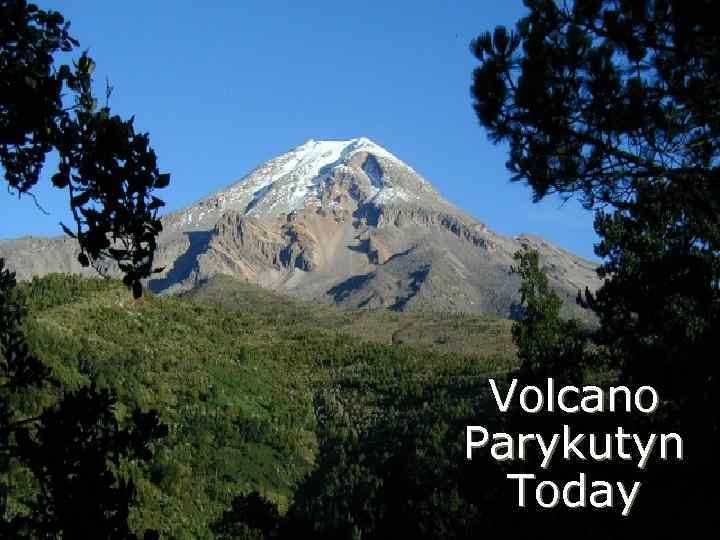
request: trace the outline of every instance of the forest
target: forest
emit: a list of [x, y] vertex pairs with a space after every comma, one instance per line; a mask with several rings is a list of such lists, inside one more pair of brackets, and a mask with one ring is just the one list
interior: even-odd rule
[[[509, 272], [519, 275], [521, 302], [513, 322], [489, 316], [338, 310], [294, 303], [243, 283], [210, 282], [182, 296], [155, 296], [144, 286], [153, 274], [163, 201], [159, 196], [172, 179], [160, 170], [149, 137], [99, 101], [93, 77], [96, 62], [86, 51], [68, 66], [58, 59], [80, 46], [63, 15], [20, 0], [0, 0], [0, 165], [12, 194], [32, 196], [45, 166], [53, 168], [49, 183], [67, 195], [74, 222], [62, 229], [79, 243], [81, 266], [115, 270], [120, 279], [51, 275], [20, 283], [0, 260], [0, 530], [2, 538], [122, 539], [339, 538], [355, 539], [424, 538], [676, 538], [692, 530], [718, 531], [720, 421], [718, 349], [720, 297], [720, 21], [710, 16], [709, 0], [525, 0], [526, 13], [513, 28], [480, 29], [470, 48], [477, 66], [469, 75], [473, 111], [489, 139], [508, 148], [508, 172], [538, 202], [551, 195], [579, 199], [596, 220], [599, 291], [578, 291], [577, 303], [593, 315], [585, 321], [564, 318], [537, 251], [519, 251]], [[682, 461], [654, 461], [644, 468], [628, 460], [554, 462], [546, 475], [537, 451], [520, 463], [479, 455], [466, 459], [466, 426], [483, 426], [490, 433], [531, 433], [548, 439], [570, 426], [575, 433], [636, 433], [641, 441], [656, 433], [680, 433], [686, 450]], [[529, 414], [516, 405], [501, 413], [489, 379], [505, 391], [512, 385], [541, 388], [551, 379], [560, 386], [650, 388], [660, 399], [649, 415], [641, 399], [623, 410], [579, 414], [572, 408]], [[518, 505], [518, 476], [530, 470], [542, 481], [568, 485], [584, 475], [636, 487], [623, 491], [627, 512], [598, 507]], [[412, 327], [401, 344], [388, 341], [389, 330]], [[54, 151], [58, 166], [44, 163]]]
[[[119, 282], [53, 275], [18, 286], [28, 306], [26, 333], [32, 351], [52, 368], [53, 384], [16, 396], [26, 416], [57, 401], [62, 392], [72, 392], [90, 384], [118, 395], [116, 414], [121, 422], [136, 408], [158, 411], [169, 433], [155, 444], [152, 463], [123, 462], [117, 471], [133, 481], [137, 489], [137, 503], [129, 516], [134, 532], [156, 529], [169, 538], [213, 538], [210, 531], [236, 497], [255, 491], [285, 514], [292, 504], [320, 505], [316, 511], [327, 512], [318, 498], [329, 488], [347, 508], [381, 504], [382, 472], [389, 459], [398, 460], [400, 451], [429, 453], [422, 460], [423, 469], [433, 470], [440, 455], [448, 467], [455, 462], [451, 449], [464, 443], [463, 418], [490, 398], [474, 391], [486, 374], [507, 371], [515, 362], [509, 331], [503, 333], [509, 352], [470, 355], [439, 351], [423, 346], [399, 346], [361, 338], [299, 316], [300, 304], [265, 314], [220, 306], [208, 300], [157, 297], [146, 292], [139, 301]], [[21, 511], [34, 486], [20, 468], [11, 475], [11, 511]], [[496, 340], [498, 321], [458, 316], [446, 325], [483, 325], [490, 340]], [[346, 476], [362, 456], [353, 484]], [[378, 326], [384, 326], [385, 312], [362, 314], [378, 318]], [[250, 292], [272, 301], [272, 295], [257, 288]], [[343, 522], [344, 511], [323, 518]], [[386, 438], [393, 430], [402, 430], [403, 437]], [[354, 315], [337, 310], [336, 317]], [[353, 493], [359, 486], [364, 497]], [[241, 292], [250, 287], [239, 283]]]

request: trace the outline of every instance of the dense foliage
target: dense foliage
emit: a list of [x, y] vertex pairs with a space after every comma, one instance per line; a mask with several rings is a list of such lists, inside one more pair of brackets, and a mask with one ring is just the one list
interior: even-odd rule
[[[720, 366], [716, 358], [720, 328], [720, 113], [720, 28], [717, 18], [708, 16], [711, 2], [703, 0], [580, 0], [564, 3], [542, 0], [526, 0], [529, 11], [512, 32], [502, 27], [480, 36], [471, 47], [480, 64], [474, 73], [473, 93], [477, 115], [493, 141], [510, 143], [509, 167], [515, 179], [528, 182], [537, 201], [552, 193], [580, 196], [588, 208], [596, 208], [595, 228], [600, 238], [595, 251], [603, 261], [598, 273], [605, 280], [601, 290], [582, 299], [597, 315], [601, 325], [593, 340], [601, 357], [619, 370], [621, 380], [630, 384], [652, 384], [664, 398], [662, 426], [684, 432], [690, 456], [682, 474], [659, 471], [654, 482], [666, 496], [655, 498], [655, 516], [648, 515], [634, 524], [646, 534], [667, 535], [691, 522], [717, 528], [711, 508], [719, 501], [716, 487], [720, 472], [716, 457], [720, 446]], [[670, 493], [683, 493], [681, 500], [670, 501]]]
[[[455, 315], [438, 317], [315, 311], [271, 297], [260, 298], [249, 289], [206, 286], [183, 298], [146, 297], [134, 302], [120, 284], [57, 275], [18, 287], [0, 264], [0, 455], [2, 535], [62, 538], [243, 538], [475, 538], [481, 535], [542, 538], [675, 537], [693, 523], [717, 530], [717, 453], [720, 448], [720, 374], [715, 355], [720, 334], [719, 114], [720, 30], [706, 0], [579, 0], [572, 2], [526, 0], [529, 12], [511, 33], [502, 27], [478, 37], [472, 48], [481, 65], [474, 72], [475, 111], [494, 141], [510, 143], [509, 167], [516, 179], [528, 182], [537, 201], [552, 193], [579, 195], [588, 208], [595, 208], [603, 288], [580, 299], [597, 314], [600, 326], [592, 333], [559, 317], [560, 300], [550, 289], [536, 253], [518, 253], [516, 271], [523, 277], [521, 317], [511, 328], [518, 356], [507, 342], [507, 324]], [[0, 1], [0, 160], [10, 187], [24, 194], [34, 186], [47, 153], [54, 149], [61, 158], [54, 185], [68, 190], [80, 241], [84, 266], [104, 255], [116, 260], [138, 298], [141, 278], [151, 273], [161, 202], [151, 193], [167, 184], [145, 135], [97, 104], [92, 92], [93, 61], [84, 54], [74, 66], [53, 67], [53, 55], [77, 46], [62, 16], [19, 1]], [[483, 459], [463, 461], [464, 425], [479, 424], [509, 432], [553, 432], [565, 419], [559, 415], [497, 415], [485, 383], [490, 374], [499, 380], [512, 376], [527, 384], [553, 375], [559, 384], [608, 381], [654, 385], [664, 399], [659, 413], [650, 417], [598, 415], [573, 424], [584, 432], [608, 432], [619, 422], [637, 432], [678, 431], [687, 439], [689, 460], [680, 468], [659, 467], [634, 473], [647, 484], [631, 519], [565, 509], [518, 512], [505, 474], [517, 466]], [[489, 354], [450, 354], [456, 338], [470, 329], [480, 335], [473, 343], [491, 343]], [[602, 464], [604, 475], [628, 476], [626, 464]], [[552, 470], [555, 478], [572, 478], [573, 465], [565, 462]], [[76, 97], [69, 111], [62, 108], [63, 88]]]
[[[132, 460], [138, 463], [147, 462], [152, 456], [153, 442], [165, 435], [166, 429], [159, 424], [157, 411], [142, 412], [136, 406], [131, 416], [121, 423], [116, 416], [117, 394], [111, 389], [97, 390], [94, 384], [76, 390], [62, 389], [51, 402], [47, 399], [52, 394], [53, 378], [52, 370], [31, 353], [22, 325], [27, 314], [23, 295], [19, 292], [12, 273], [4, 269], [0, 259], [0, 352], [2, 360], [0, 364], [0, 478], [2, 489], [0, 525], [3, 535], [12, 538], [60, 538], [133, 540], [137, 538], [129, 528], [128, 515], [136, 493], [133, 482], [119, 474], [121, 462]], [[156, 532], [147, 529], [143, 536], [151, 539]]]
[[525, 0], [530, 13], [519, 22], [514, 32], [499, 26], [493, 33], [486, 32], [473, 42], [472, 49], [481, 64], [474, 72], [473, 92], [476, 114], [494, 141], [509, 141], [511, 149], [508, 166], [518, 180], [528, 181], [537, 200], [554, 191], [564, 194], [581, 193], [587, 204], [604, 203], [619, 206], [632, 202], [639, 188], [662, 185], [683, 197], [717, 193], [717, 184], [720, 126], [718, 112], [720, 73], [720, 21], [707, 15], [711, 0], [580, 0], [573, 2], [556, 2], [552, 0]]
[[46, 154], [53, 148], [56, 127], [63, 117], [62, 91], [69, 74], [69, 70], [55, 71], [53, 55], [59, 51], [68, 52], [79, 44], [69, 33], [69, 23], [57, 12], [41, 10], [24, 2], [3, 0], [0, 5], [0, 74], [0, 162], [5, 170], [5, 178], [11, 187], [25, 193], [37, 183]]
[[[394, 450], [411, 452], [414, 442], [428, 454], [416, 462], [426, 471], [435, 471], [425, 499], [426, 525], [431, 521], [432, 500], [439, 498], [443, 472], [432, 464], [440, 454], [448, 465], [455, 462], [462, 440], [461, 418], [475, 401], [474, 390], [487, 373], [505, 372], [515, 361], [508, 328], [483, 317], [465, 318], [470, 326], [486, 329], [489, 342], [505, 339], [507, 353], [470, 356], [439, 352], [419, 339], [417, 348], [366, 341], [299, 315], [304, 307], [287, 301], [275, 312], [247, 309], [238, 298], [239, 310], [211, 303], [147, 295], [135, 302], [119, 283], [54, 275], [22, 285], [31, 315], [24, 326], [33, 351], [51, 366], [57, 385], [26, 393], [25, 403], [53, 403], [64, 390], [75, 392], [92, 384], [117, 393], [119, 401], [116, 414], [122, 426], [136, 406], [145, 411], [157, 408], [170, 433], [155, 445], [154, 459], [147, 465], [125, 461], [119, 469], [137, 486], [137, 504], [129, 514], [133, 530], [158, 529], [165, 538], [213, 538], [214, 532], [243, 530], [245, 526], [235, 518], [245, 506], [242, 498], [255, 491], [278, 508], [279, 513], [313, 518], [294, 522], [296, 526], [333, 529], [322, 524], [327, 512], [307, 514], [299, 508], [319, 508], [328, 497], [362, 502], [345, 482], [362, 454], [366, 467], [353, 474], [361, 484], [377, 482]], [[362, 312], [363, 332], [386, 325], [387, 312]], [[29, 485], [20, 475], [11, 505], [19, 511]], [[456, 319], [440, 316], [433, 322], [437, 337], [456, 327]], [[374, 492], [372, 515], [383, 513], [383, 490]], [[396, 314], [396, 324], [417, 324], [417, 315]], [[402, 431], [390, 436], [396, 425], [408, 428], [419, 422], [405, 437]], [[336, 310], [335, 321], [349, 319], [353, 314]], [[333, 455], [341, 447], [348, 457], [337, 463]], [[270, 303], [272, 294], [254, 289], [251, 299], [267, 295]], [[399, 475], [413, 474], [414, 466], [409, 462]], [[356, 522], [364, 531], [372, 522]]]
[[[162, 230], [157, 211], [165, 205], [154, 193], [169, 184], [169, 175], [160, 173], [147, 134], [136, 134], [133, 122], [111, 114], [108, 103], [99, 108], [91, 86], [95, 62], [84, 53], [73, 66], [55, 64], [55, 55], [70, 52], [79, 44], [69, 33], [69, 23], [57, 11], [45, 11], [23, 0], [1, 0], [0, 5], [0, 164], [9, 187], [20, 195], [32, 195], [32, 189], [37, 183], [47, 155], [54, 150], [59, 158], [58, 170], [52, 177], [52, 184], [67, 191], [75, 225], [73, 231], [63, 224], [63, 230], [78, 240], [81, 249], [79, 263], [105, 269], [109, 261], [117, 264], [137, 297], [142, 293], [140, 279], [151, 275], [157, 234]], [[66, 94], [73, 97], [72, 103], [67, 103]]]
[[557, 377], [568, 383], [576, 384], [582, 381], [583, 361], [586, 354], [586, 342], [581, 325], [575, 320], [565, 320], [559, 315], [563, 300], [549, 287], [549, 281], [540, 265], [539, 255], [535, 250], [515, 253], [515, 259], [519, 264], [513, 269], [522, 279], [520, 290], [522, 311], [520, 319], [514, 323], [512, 330], [513, 340], [517, 347], [524, 372], [533, 373], [536, 378], [542, 379], [543, 375]]
[[[51, 181], [56, 187], [67, 190], [76, 232], [63, 225], [64, 231], [80, 242], [79, 262], [83, 267], [92, 264], [99, 270], [116, 263], [136, 299], [142, 295], [141, 279], [151, 274], [157, 235], [162, 229], [157, 214], [164, 203], [152, 193], [168, 185], [169, 175], [159, 173], [148, 136], [136, 134], [132, 122], [111, 115], [108, 104], [98, 110], [92, 87], [93, 60], [84, 53], [73, 66], [54, 64], [57, 53], [69, 53], [79, 44], [69, 33], [69, 24], [59, 12], [42, 10], [24, 0], [1, 0], [0, 5], [0, 168], [11, 192], [31, 196], [49, 152], [57, 152], [59, 166]], [[136, 408], [126, 419], [116, 417], [117, 396], [113, 389], [96, 390], [95, 384], [74, 391], [61, 387], [52, 400], [48, 398], [57, 382], [45, 359], [31, 353], [21, 328], [25, 314], [23, 299], [18, 295], [14, 275], [5, 269], [0, 259], [0, 533], [8, 537], [135, 539], [127, 519], [136, 493], [132, 479], [122, 476], [123, 462], [140, 464], [152, 458], [153, 441], [165, 435], [156, 411], [143, 412]], [[19, 475], [26, 491], [16, 490]], [[146, 530], [145, 538], [156, 537], [156, 531]], [[65, 93], [72, 95], [72, 103], [65, 102]]]

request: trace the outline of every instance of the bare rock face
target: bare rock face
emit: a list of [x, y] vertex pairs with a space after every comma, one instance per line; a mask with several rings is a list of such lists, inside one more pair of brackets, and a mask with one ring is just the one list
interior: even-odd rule
[[83, 268], [77, 260], [79, 249], [75, 240], [66, 236], [50, 238], [28, 236], [13, 240], [0, 240], [0, 257], [5, 259], [9, 268], [15, 271], [18, 280], [28, 280], [37, 275], [44, 275], [51, 272], [76, 273], [90, 275], [96, 275], [96, 271], [91, 268]]
[[[518, 302], [519, 280], [510, 271], [515, 251], [526, 245], [539, 250], [552, 284], [566, 301], [566, 314], [579, 314], [574, 302], [577, 291], [599, 286], [593, 264], [536, 237], [522, 236], [513, 239], [498, 235], [442, 198], [432, 185], [387, 150], [364, 138], [343, 141], [310, 141], [258, 167], [242, 180], [182, 210], [165, 216], [155, 263], [166, 270], [148, 283], [155, 292], [168, 293], [183, 291], [212, 276], [225, 274], [316, 302], [329, 302], [356, 307], [384, 307], [399, 310], [417, 309], [440, 311], [482, 312], [510, 316]], [[70, 239], [26, 239], [0, 242], [0, 256], [6, 257], [23, 278], [55, 271], [79, 272], [75, 249]]]

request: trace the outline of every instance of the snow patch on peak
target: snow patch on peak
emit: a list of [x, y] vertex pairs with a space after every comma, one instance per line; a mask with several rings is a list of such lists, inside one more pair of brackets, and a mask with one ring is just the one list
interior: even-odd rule
[[[199, 228], [211, 226], [225, 210], [231, 209], [245, 215], [262, 216], [277, 216], [301, 209], [320, 206], [327, 181], [336, 173], [351, 173], [352, 169], [348, 165], [356, 154], [363, 152], [373, 157], [364, 161], [362, 167], [370, 182], [368, 196], [377, 203], [386, 203], [416, 200], [420, 199], [419, 194], [437, 195], [433, 187], [410, 167], [384, 148], [366, 137], [344, 140], [320, 140], [310, 139], [282, 155], [268, 161], [258, 167], [240, 181], [184, 210], [177, 213], [172, 228]], [[404, 184], [401, 178], [410, 179], [410, 185]], [[394, 174], [387, 175], [387, 170], [396, 171], [397, 179]]]
[[376, 143], [365, 137], [361, 137], [348, 141], [348, 147], [351, 153], [363, 151], [376, 155], [378, 157], [382, 157], [394, 160], [394, 161], [401, 162], [395, 155]]
[[366, 137], [361, 137], [345, 140], [320, 140], [310, 139], [300, 146], [290, 152], [300, 152], [310, 156], [316, 155], [321, 152], [332, 152], [337, 153], [339, 159], [344, 160], [359, 152], [366, 152], [382, 158], [390, 159], [406, 166], [399, 158], [380, 145]]

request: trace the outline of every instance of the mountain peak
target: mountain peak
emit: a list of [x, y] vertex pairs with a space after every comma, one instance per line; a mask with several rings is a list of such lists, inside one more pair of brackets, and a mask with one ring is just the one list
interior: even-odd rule
[[413, 204], [420, 206], [448, 206], [431, 185], [400, 159], [383, 147], [366, 137], [343, 140], [321, 140], [311, 139], [281, 155], [262, 164], [241, 180], [185, 209], [170, 216], [169, 226], [174, 229], [210, 228], [226, 210], [253, 217], [279, 217], [299, 210], [317, 208], [355, 210], [358, 205], [373, 202], [378, 205]]
[[[518, 300], [519, 277], [509, 272], [515, 252], [527, 243], [539, 251], [553, 287], [562, 295], [567, 310], [579, 310], [574, 301], [578, 290], [595, 289], [597, 281], [593, 265], [541, 240], [523, 236], [513, 240], [497, 234], [443, 199], [434, 188], [403, 161], [365, 136], [346, 140], [310, 140], [261, 165], [238, 182], [179, 211], [163, 217], [154, 264], [165, 269], [148, 283], [155, 292], [179, 292], [218, 274], [225, 274], [316, 302], [330, 302], [348, 306], [491, 313], [509, 316]], [[77, 245], [69, 239], [39, 241], [35, 238], [0, 244], [0, 255], [17, 263], [21, 278], [56, 271], [84, 271], [77, 262]]]
[[355, 153], [364, 151], [375, 156], [393, 160], [410, 168], [405, 164], [396, 156], [382, 146], [376, 143], [367, 137], [362, 136], [357, 138], [347, 139], [324, 139], [318, 140], [314, 139], [310, 139], [301, 145], [291, 150], [285, 155], [292, 154], [303, 155], [305, 161], [334, 157], [336, 161], [341, 161], [350, 157]]
[[315, 139], [311, 138], [295, 149], [303, 149], [321, 146], [322, 147], [332, 147], [351, 148], [355, 149], [363, 147], [380, 149], [381, 151], [389, 153], [387, 150], [367, 137], [363, 136], [349, 139]]

